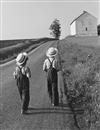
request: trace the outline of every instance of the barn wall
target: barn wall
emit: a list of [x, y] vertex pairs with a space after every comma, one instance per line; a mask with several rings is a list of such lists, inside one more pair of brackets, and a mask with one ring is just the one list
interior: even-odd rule
[[87, 14], [82, 15], [80, 18], [79, 17], [76, 21], [76, 34], [78, 35], [82, 35], [95, 36], [97, 35], [97, 20], [94, 16]]
[[76, 21], [74, 21], [70, 27], [70, 31], [71, 35], [75, 35], [76, 33]]

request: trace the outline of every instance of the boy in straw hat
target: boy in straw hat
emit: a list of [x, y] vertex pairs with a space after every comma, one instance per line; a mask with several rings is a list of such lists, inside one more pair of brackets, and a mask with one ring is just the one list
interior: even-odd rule
[[44, 62], [43, 66], [43, 70], [47, 73], [47, 82], [48, 92], [51, 102], [53, 106], [57, 106], [59, 103], [58, 87], [57, 83], [58, 81], [58, 77], [57, 73], [59, 70], [58, 66], [58, 62], [55, 56], [57, 55], [58, 51], [56, 48], [52, 47], [50, 47], [47, 52], [46, 54], [47, 58]]
[[24, 53], [21, 53], [17, 56], [16, 61], [17, 66], [14, 73], [13, 74], [15, 79], [16, 79], [19, 92], [22, 103], [22, 105], [21, 114], [25, 114], [25, 113], [28, 109], [29, 102], [30, 98], [29, 91], [29, 78], [31, 77], [31, 73], [29, 67], [26, 66], [27, 60], [28, 60], [28, 56], [26, 52], [22, 52]]

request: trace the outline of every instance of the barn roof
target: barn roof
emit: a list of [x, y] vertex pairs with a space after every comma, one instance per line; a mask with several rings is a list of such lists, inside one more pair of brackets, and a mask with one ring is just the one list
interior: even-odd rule
[[[91, 16], [91, 14], [86, 11], [83, 11], [83, 13], [73, 20], [70, 24], [70, 25], [79, 18], [86, 13], [90, 14]], [[95, 15], [94, 17], [96, 18]], [[92, 16], [93, 16], [93, 15], [92, 14]]]

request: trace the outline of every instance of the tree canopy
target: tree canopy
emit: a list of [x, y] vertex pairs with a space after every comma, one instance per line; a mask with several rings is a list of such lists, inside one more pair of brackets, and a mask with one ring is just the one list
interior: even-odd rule
[[58, 19], [55, 19], [50, 26], [50, 28], [48, 28], [52, 31], [50, 33], [54, 38], [59, 39], [61, 34], [61, 29], [60, 31], [61, 27], [60, 22]]
[[97, 27], [98, 33], [99, 36], [100, 34], [100, 23]]

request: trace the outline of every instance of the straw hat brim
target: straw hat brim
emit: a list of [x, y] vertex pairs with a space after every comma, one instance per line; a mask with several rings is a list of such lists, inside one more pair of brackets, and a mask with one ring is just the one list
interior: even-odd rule
[[27, 56], [24, 61], [20, 63], [20, 62], [17, 61], [16, 64], [19, 65], [19, 66], [24, 64], [28, 59]]
[[55, 53], [50, 52], [52, 53], [49, 52], [49, 51], [46, 52], [46, 56], [49, 57], [55, 57], [58, 53], [58, 51], [55, 47], [54, 49]]
[[16, 64], [20, 66], [21, 65], [22, 65], [28, 60], [28, 56], [27, 53], [23, 53], [21, 54], [25, 57], [23, 61], [21, 62], [17, 61], [17, 57], [16, 60]]

